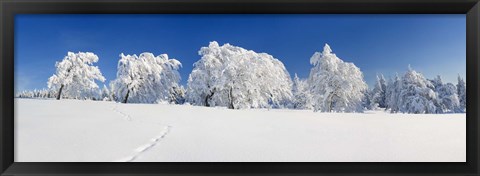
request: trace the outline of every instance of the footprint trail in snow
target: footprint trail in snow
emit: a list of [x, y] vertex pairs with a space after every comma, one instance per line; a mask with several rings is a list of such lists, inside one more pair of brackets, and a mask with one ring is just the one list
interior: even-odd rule
[[[171, 128], [170, 124], [164, 127], [159, 136], [156, 137], [151, 139], [149, 143], [146, 144], [141, 146], [134, 150], [135, 152], [136, 153], [132, 156], [128, 157], [124, 159], [119, 160], [119, 162], [131, 162], [138, 158], [140, 155], [149, 150], [156, 145], [170, 132]], [[123, 116], [125, 120], [129, 121], [133, 121], [132, 117], [130, 115], [119, 110], [118, 109], [118, 105], [116, 105], [111, 109], [115, 112]], [[146, 123], [146, 122], [136, 120], [134, 120], [142, 123]], [[160, 124], [155, 123], [155, 124], [160, 125]]]
[[127, 159], [119, 160], [122, 162], [132, 162], [145, 152], [149, 150], [155, 146], [170, 132], [171, 128], [171, 126], [169, 125], [165, 127], [164, 128], [159, 136], [151, 139], [149, 143], [146, 144], [141, 146], [136, 149], [135, 150], [136, 153], [132, 156], [125, 158]]
[[118, 105], [115, 105], [113, 109], [112, 110], [121, 115], [128, 121], [132, 121], [132, 120], [131, 116], [125, 113], [123, 113], [123, 112], [118, 110]]

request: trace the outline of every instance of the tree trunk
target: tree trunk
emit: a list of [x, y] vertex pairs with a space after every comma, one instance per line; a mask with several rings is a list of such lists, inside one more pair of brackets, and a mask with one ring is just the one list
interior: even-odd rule
[[332, 101], [333, 97], [333, 94], [330, 94], [328, 100], [328, 112], [331, 112], [333, 108], [332, 105], [333, 105]]
[[231, 109], [235, 109], [233, 103], [233, 95], [232, 91], [233, 93], [233, 88], [231, 87], [229, 94], [229, 101], [230, 99], [228, 108]]
[[212, 95], [213, 94], [210, 94], [206, 96], [204, 102], [204, 103], [206, 107], [210, 107], [209, 100]]
[[211, 98], [211, 96], [212, 98], [215, 92], [215, 89], [213, 90], [214, 92], [212, 92], [208, 95], [206, 97], [204, 101], [204, 103], [206, 107], [210, 107], [209, 101]]
[[204, 101], [205, 106], [208, 107], [210, 106], [208, 101], [210, 97], [210, 95], [207, 95]]
[[58, 94], [56, 98], [58, 100], [60, 100], [62, 91], [64, 87], [64, 85], [62, 84], [59, 90]]
[[126, 95], [123, 101], [121, 102], [123, 103], [127, 103], [130, 91], [131, 90], [128, 90]]

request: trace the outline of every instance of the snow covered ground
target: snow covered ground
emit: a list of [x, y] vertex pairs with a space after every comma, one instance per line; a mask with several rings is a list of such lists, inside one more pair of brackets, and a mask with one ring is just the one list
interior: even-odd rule
[[379, 111], [373, 111], [362, 114], [344, 113], [317, 113], [307, 110], [270, 110], [264, 109], [234, 110], [183, 105], [153, 104], [122, 104], [111, 102], [68, 100], [15, 99], [15, 162], [107, 162], [111, 161], [162, 162], [242, 161], [289, 162], [412, 162], [466, 162], [466, 114], [415, 115], [411, 114], [390, 114]]

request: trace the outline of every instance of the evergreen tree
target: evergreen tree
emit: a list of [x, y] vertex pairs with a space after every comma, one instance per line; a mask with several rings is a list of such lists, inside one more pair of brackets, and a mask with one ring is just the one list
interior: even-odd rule
[[386, 82], [384, 77], [381, 73], [380, 77], [379, 75], [377, 75], [376, 80], [375, 86], [372, 91], [371, 96], [372, 96], [371, 100], [371, 104], [370, 106], [374, 109], [378, 107], [379, 108], [386, 108], [387, 104], [386, 101]]
[[459, 75], [458, 77], [458, 82], [456, 88], [457, 86], [457, 93], [459, 100], [459, 107], [461, 111], [466, 112], [466, 84], [464, 80]]

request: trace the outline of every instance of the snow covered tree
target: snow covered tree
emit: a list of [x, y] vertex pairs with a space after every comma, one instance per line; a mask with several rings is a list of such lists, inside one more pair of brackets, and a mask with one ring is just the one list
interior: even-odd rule
[[459, 100], [459, 108], [464, 112], [466, 112], [466, 84], [464, 80], [459, 76], [458, 77], [458, 82], [456, 88], [457, 86], [457, 93]]
[[55, 94], [57, 94], [52, 90], [48, 89], [44, 89], [38, 90], [36, 89], [31, 91], [25, 90], [21, 92], [16, 94], [15, 97], [20, 98], [55, 98]]
[[105, 101], [109, 101], [111, 100], [110, 98], [110, 94], [111, 94], [109, 90], [106, 86], [107, 85], [103, 85], [102, 91], [101, 94], [101, 100]]
[[33, 97], [33, 93], [31, 91], [27, 91], [25, 90], [19, 93], [17, 93], [15, 97], [18, 98], [31, 98]]
[[437, 75], [433, 80], [429, 80], [433, 86], [435, 91], [437, 92], [437, 89], [441, 87], [442, 85], [443, 87], [444, 82], [443, 84], [443, 80], [442, 80], [440, 75]]
[[323, 52], [317, 52], [311, 57], [310, 62], [314, 67], [311, 70], [308, 82], [314, 101], [314, 111], [331, 112], [358, 112], [363, 111], [362, 105], [362, 101], [367, 85], [363, 78], [363, 74], [358, 67], [357, 67], [352, 63], [344, 62], [333, 53], [329, 45], [327, 43], [324, 47]]
[[403, 88], [402, 82], [400, 77], [397, 73], [393, 81], [392, 79], [388, 85], [387, 83], [387, 90], [386, 94], [387, 100], [387, 108], [385, 109], [390, 109], [390, 112], [393, 113], [399, 112], [401, 107], [400, 100], [400, 93]]
[[90, 96], [92, 92], [98, 90], [98, 86], [95, 82], [96, 79], [104, 83], [105, 79], [97, 66], [93, 66], [92, 64], [98, 62], [98, 56], [93, 53], [89, 52], [81, 52], [77, 53], [69, 52], [61, 62], [56, 62], [56, 73], [48, 79], [48, 88], [58, 90], [57, 99], [58, 100], [63, 96], [71, 98], [86, 98]]
[[375, 86], [372, 91], [371, 94], [371, 105], [370, 105], [373, 109], [378, 108], [385, 108], [386, 106], [386, 82], [384, 76], [381, 74], [380, 76], [378, 75], [377, 74]]
[[399, 97], [398, 102], [400, 105], [400, 112], [409, 113], [413, 113], [417, 114], [422, 113], [436, 113], [436, 107], [435, 102], [437, 98], [435, 92], [431, 89], [433, 86], [430, 81], [424, 78], [422, 74], [417, 72], [409, 67], [408, 71], [405, 74], [402, 79], [402, 88]]
[[292, 82], [289, 75], [282, 62], [270, 55], [265, 53], [259, 53], [228, 44], [221, 46], [213, 40], [208, 47], [202, 47], [199, 52], [201, 59], [194, 64], [194, 68], [191, 73], [188, 80], [187, 97], [187, 101], [195, 105], [212, 106], [225, 106], [231, 109], [254, 108], [275, 107], [279, 107], [284, 105], [290, 100], [292, 95], [291, 90]]
[[444, 109], [443, 107], [441, 97], [440, 99], [439, 94], [438, 92], [441, 87], [445, 85], [444, 84], [440, 76], [441, 75], [436, 75], [438, 76], [431, 80], [430, 79], [426, 79], [432, 83], [426, 86], [431, 89], [435, 92], [435, 96], [437, 97], [433, 102], [436, 108], [436, 113], [444, 113]]
[[171, 96], [172, 90], [175, 87], [179, 87], [180, 75], [178, 71], [179, 67], [181, 67], [181, 63], [175, 59], [169, 59], [167, 54], [162, 54], [158, 56], [155, 56], [151, 53], [143, 53], [138, 56], [136, 55], [124, 55], [123, 52], [120, 56], [121, 58], [118, 63], [117, 72], [117, 78], [111, 82], [110, 86], [115, 98], [115, 100], [124, 103], [155, 103], [159, 101], [168, 101]]
[[18, 98], [33, 98], [33, 92], [31, 91], [24, 90], [24, 91], [17, 93], [15, 97]]
[[372, 108], [371, 97], [372, 99], [371, 90], [370, 92], [367, 88], [366, 90], [364, 90], [362, 94], [363, 94], [362, 103], [361, 103], [363, 108], [367, 110], [371, 110]]
[[450, 83], [445, 84], [442, 79], [440, 75], [437, 75], [433, 80], [429, 80], [433, 86], [434, 87], [430, 87], [435, 91], [437, 99], [434, 101], [436, 108], [436, 113], [454, 112], [458, 112], [459, 110], [459, 104], [456, 86]]
[[313, 108], [312, 103], [312, 99], [307, 82], [306, 80], [302, 80], [295, 74], [293, 82], [292, 90], [293, 96], [294, 97], [292, 101], [293, 103], [293, 108], [296, 109], [311, 109]]
[[455, 85], [451, 83], [446, 83], [448, 84], [444, 84], [437, 88], [437, 93], [438, 101], [440, 106], [440, 110], [436, 111], [439, 113], [452, 112], [460, 112], [464, 111], [460, 109], [460, 103], [458, 98], [456, 86]]
[[183, 104], [185, 101], [185, 90], [183, 86], [179, 86], [181, 87], [173, 87], [171, 90], [169, 101], [171, 103], [179, 104]]

